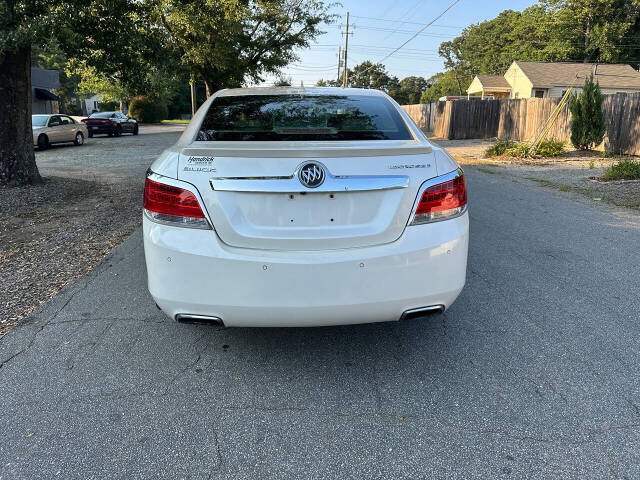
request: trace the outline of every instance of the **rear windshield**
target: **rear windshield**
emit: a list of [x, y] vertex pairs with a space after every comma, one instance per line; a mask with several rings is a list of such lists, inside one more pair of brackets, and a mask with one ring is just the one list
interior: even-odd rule
[[109, 118], [115, 113], [113, 112], [97, 112], [99, 113], [94, 113], [89, 116], [89, 118]]
[[298, 141], [321, 140], [398, 140], [413, 139], [401, 116], [390, 102], [382, 97], [363, 95], [343, 96], [282, 94], [284, 95], [273, 95], [221, 96], [213, 101], [201, 126], [197, 139], [201, 141]]

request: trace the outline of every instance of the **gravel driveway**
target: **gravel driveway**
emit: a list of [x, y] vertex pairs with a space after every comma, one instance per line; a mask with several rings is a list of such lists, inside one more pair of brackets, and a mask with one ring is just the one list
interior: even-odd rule
[[468, 167], [471, 233], [467, 286], [448, 313], [399, 323], [306, 329], [225, 329], [175, 323], [157, 310], [147, 292], [141, 237], [139, 229], [89, 273], [77, 279], [0, 341], [0, 479], [33, 478], [309, 478], [426, 479], [449, 478], [640, 479], [640, 321], [640, 249], [640, 218], [635, 211], [602, 208], [565, 198], [534, 184], [524, 184]]
[[138, 136], [126, 135], [118, 138], [98, 137], [88, 140], [84, 146], [57, 145], [46, 151], [36, 151], [36, 159], [45, 183], [37, 186], [18, 188], [0, 187], [0, 274], [0, 337], [36, 307], [55, 294], [72, 279], [84, 274], [101, 260], [103, 256], [135, 230], [141, 222], [141, 205], [145, 171], [156, 156], [165, 148], [175, 142], [183, 126], [143, 126]]
[[640, 180], [600, 181], [607, 168], [625, 158], [637, 159], [637, 157], [614, 157], [604, 158], [601, 151], [580, 152], [567, 147], [567, 151], [561, 156], [556, 158], [536, 159], [485, 158], [484, 152], [494, 141], [481, 139], [457, 140], [431, 139], [436, 143], [445, 148], [465, 167], [469, 165], [476, 166], [487, 173], [508, 177], [513, 181], [532, 181], [559, 191], [572, 194], [573, 198], [579, 196], [592, 202], [602, 202], [618, 206], [630, 207], [640, 211]]

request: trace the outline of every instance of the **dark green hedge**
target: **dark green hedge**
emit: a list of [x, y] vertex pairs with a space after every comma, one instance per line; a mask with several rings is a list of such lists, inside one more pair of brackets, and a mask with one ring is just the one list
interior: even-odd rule
[[146, 96], [139, 96], [131, 99], [129, 106], [129, 115], [141, 123], [158, 123], [168, 118], [168, 110], [166, 104]]

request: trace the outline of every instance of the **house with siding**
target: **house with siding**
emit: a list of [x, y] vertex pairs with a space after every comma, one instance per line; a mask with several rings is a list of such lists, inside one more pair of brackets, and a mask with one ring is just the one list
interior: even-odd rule
[[50, 70], [33, 67], [31, 69], [32, 109], [32, 114], [38, 114], [59, 113], [58, 108], [59, 97], [50, 90], [56, 90], [60, 88], [59, 74], [58, 70]]
[[484, 75], [477, 75], [467, 90], [468, 99], [471, 96], [478, 96], [482, 99], [488, 98], [491, 99], [495, 99], [510, 98], [511, 90], [511, 86], [507, 81], [504, 76]]
[[503, 77], [509, 87], [509, 93], [507, 97], [500, 97], [493, 94], [489, 85], [498, 85], [498, 77], [480, 75], [475, 77], [467, 92], [469, 96], [477, 96], [493, 98], [537, 98], [562, 97], [569, 88], [573, 87], [575, 92], [579, 92], [584, 84], [585, 79], [592, 74], [600, 86], [603, 94], [626, 93], [640, 93], [640, 73], [628, 64], [579, 63], [551, 62], [530, 62], [514, 61]]

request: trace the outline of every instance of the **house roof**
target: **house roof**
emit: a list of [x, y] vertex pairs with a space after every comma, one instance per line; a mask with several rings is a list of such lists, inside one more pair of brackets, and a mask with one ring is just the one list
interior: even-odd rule
[[548, 62], [527, 62], [517, 61], [516, 63], [533, 84], [534, 87], [550, 88], [554, 86], [568, 86], [579, 87], [583, 86], [585, 79], [594, 72], [594, 79], [604, 88], [625, 88], [640, 89], [640, 73], [627, 64], [607, 64]]
[[484, 89], [505, 89], [509, 90], [511, 87], [507, 81], [504, 76], [484, 75], [477, 75], [478, 78], [482, 85]]
[[32, 67], [31, 70], [31, 83], [32, 87], [38, 87], [46, 89], [60, 89], [59, 70], [49, 70]]

